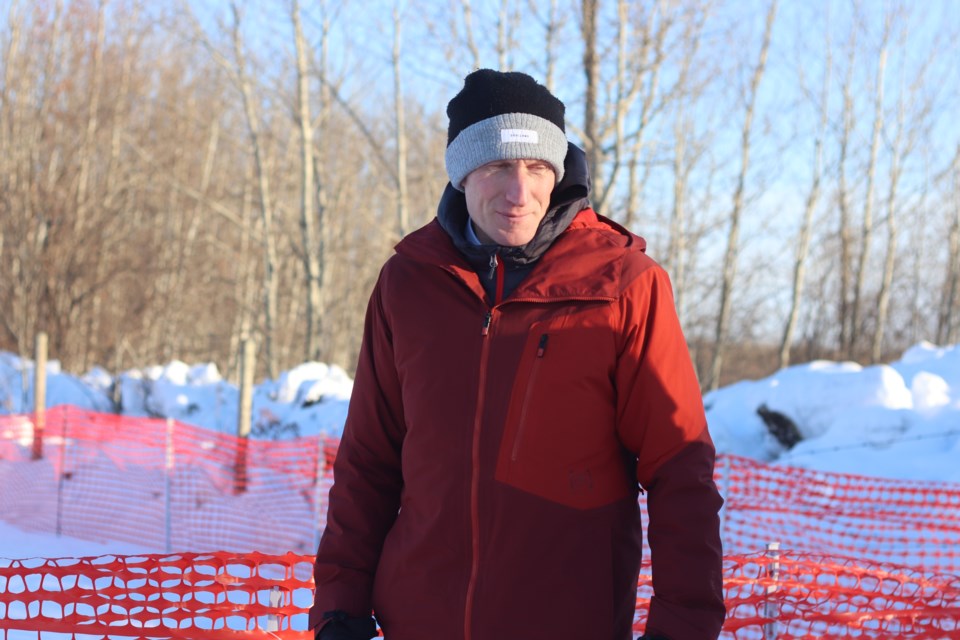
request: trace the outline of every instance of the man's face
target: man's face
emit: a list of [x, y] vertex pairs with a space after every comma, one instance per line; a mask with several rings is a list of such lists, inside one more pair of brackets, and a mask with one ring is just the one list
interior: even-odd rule
[[524, 159], [520, 160], [499, 160], [483, 165], [472, 172], [462, 181], [468, 211], [478, 238], [485, 244], [498, 244], [504, 246], [521, 246], [531, 241], [549, 206], [550, 196], [555, 185], [555, 172], [550, 164], [541, 160]]

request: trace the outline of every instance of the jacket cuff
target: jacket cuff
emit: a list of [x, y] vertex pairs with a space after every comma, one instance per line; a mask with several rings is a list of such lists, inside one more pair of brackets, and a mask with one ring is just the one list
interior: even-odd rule
[[376, 623], [373, 617], [352, 617], [342, 610], [324, 612], [321, 623], [314, 628], [314, 633], [316, 640], [369, 640], [377, 636], [377, 630]]

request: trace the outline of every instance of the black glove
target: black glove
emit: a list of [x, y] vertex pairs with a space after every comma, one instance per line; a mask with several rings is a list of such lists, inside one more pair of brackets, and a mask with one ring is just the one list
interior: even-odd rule
[[328, 622], [316, 633], [316, 640], [369, 640], [377, 636], [376, 624], [372, 617], [350, 617], [345, 612], [337, 610], [325, 613], [323, 617]]

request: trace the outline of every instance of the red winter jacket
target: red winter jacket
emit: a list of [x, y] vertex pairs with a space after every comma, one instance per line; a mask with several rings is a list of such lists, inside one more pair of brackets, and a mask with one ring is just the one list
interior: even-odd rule
[[722, 502], [712, 480], [714, 451], [706, 426], [700, 392], [677, 319], [668, 277], [644, 252], [643, 241], [588, 209], [579, 213], [507, 299], [490, 307], [477, 276], [436, 221], [403, 239], [383, 269], [369, 305], [352, 399], [337, 459], [326, 528], [319, 547], [315, 569], [316, 594], [309, 625], [320, 625], [325, 612], [341, 610], [355, 617], [375, 613], [387, 640], [623, 640], [631, 638], [642, 537], [637, 482], [647, 490], [655, 593], [646, 632], [679, 640], [716, 639], [724, 617], [717, 513]]

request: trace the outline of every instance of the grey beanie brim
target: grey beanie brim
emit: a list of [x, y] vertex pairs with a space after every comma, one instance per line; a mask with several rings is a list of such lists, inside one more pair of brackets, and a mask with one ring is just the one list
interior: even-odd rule
[[498, 160], [535, 159], [545, 161], [553, 167], [557, 184], [562, 180], [564, 172], [564, 161], [567, 151], [567, 142], [565, 134], [556, 124], [542, 117], [528, 113], [505, 113], [476, 122], [460, 131], [447, 147], [445, 155], [446, 168], [452, 186], [458, 190], [463, 191], [462, 183], [468, 174], [483, 165]]

